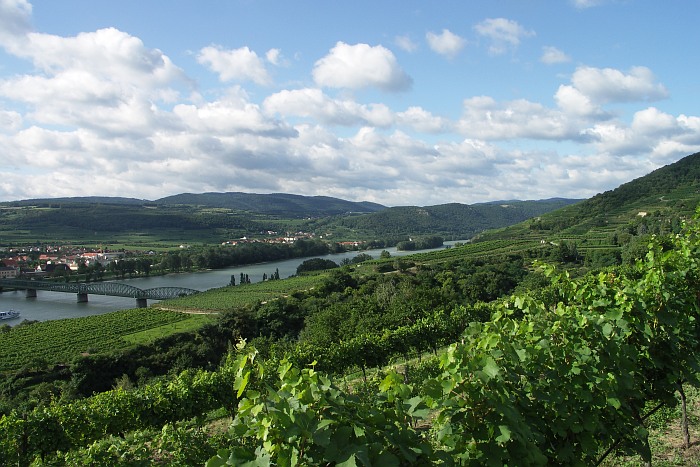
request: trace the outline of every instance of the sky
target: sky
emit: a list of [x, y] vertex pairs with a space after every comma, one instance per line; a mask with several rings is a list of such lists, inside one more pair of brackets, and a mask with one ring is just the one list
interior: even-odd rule
[[67, 196], [117, 196], [153, 200], [174, 194], [214, 192], [287, 193], [374, 202], [389, 206], [487, 202], [499, 200], [592, 197], [700, 150], [700, 62], [698, 58], [700, 2], [643, 0], [521, 0], [480, 1], [362, 0], [347, 2], [320, 0], [195, 0], [102, 2], [91, 0], [0, 0], [0, 201]]

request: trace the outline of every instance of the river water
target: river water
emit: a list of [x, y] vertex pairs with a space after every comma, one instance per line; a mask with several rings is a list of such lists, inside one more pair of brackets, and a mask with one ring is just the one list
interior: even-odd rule
[[[21, 318], [0, 321], [0, 324], [16, 325], [24, 319], [42, 321], [102, 314], [118, 310], [136, 307], [136, 299], [130, 298], [95, 295], [89, 295], [88, 302], [78, 304], [76, 294], [38, 290], [36, 298], [27, 298], [24, 291], [6, 291], [0, 294], [0, 310], [14, 309], [21, 312]], [[240, 280], [240, 273], [247, 274], [251, 282], [260, 282], [265, 274], [269, 277], [277, 268], [282, 279], [295, 274], [298, 266], [308, 258], [296, 258], [288, 260], [233, 267], [224, 269], [120, 280], [119, 281], [144, 289], [159, 287], [183, 287], [203, 291], [228, 285], [233, 274], [237, 285]], [[398, 251], [394, 248], [362, 251], [376, 259], [384, 249], [394, 256], [403, 256], [417, 252]], [[322, 256], [339, 264], [344, 259], [351, 259], [360, 253], [355, 251]], [[454, 245], [455, 241], [445, 242], [445, 246]], [[155, 302], [149, 299], [149, 304]]]

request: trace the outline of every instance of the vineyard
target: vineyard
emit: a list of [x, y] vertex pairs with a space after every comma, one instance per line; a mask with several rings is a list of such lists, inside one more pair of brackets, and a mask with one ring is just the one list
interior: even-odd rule
[[81, 354], [119, 349], [131, 345], [122, 337], [138, 332], [170, 324], [199, 318], [187, 314], [148, 309], [131, 309], [99, 315], [71, 319], [57, 320], [35, 323], [29, 326], [19, 326], [11, 332], [0, 334], [0, 372], [16, 369], [26, 365], [41, 365], [69, 362]]
[[467, 243], [450, 248], [423, 253], [412, 254], [410, 259], [424, 263], [440, 262], [455, 259], [467, 257], [472, 258], [480, 258], [513, 254], [521, 253], [526, 250], [540, 247], [539, 241], [526, 240], [522, 241], [504, 240], [494, 240], [490, 241]]
[[[543, 265], [549, 284], [545, 289], [471, 307], [460, 307], [451, 312], [436, 311], [419, 321], [374, 335], [369, 334], [324, 347], [297, 344], [283, 353], [269, 352], [265, 359], [252, 347], [241, 343], [217, 371], [190, 371], [128, 391], [112, 390], [73, 402], [55, 402], [23, 414], [13, 413], [0, 418], [0, 463], [67, 465], [199, 465], [507, 465], [517, 459], [518, 465], [597, 465], [611, 454], [634, 455], [648, 463], [652, 458], [648, 422], [663, 407], [685, 406], [687, 387], [699, 386], [700, 338], [696, 328], [700, 314], [697, 291], [700, 285], [700, 231], [695, 225], [683, 235], [654, 239], [644, 260], [629, 268], [613, 269], [576, 279]], [[401, 371], [386, 369], [378, 380], [345, 381], [344, 374], [355, 369], [382, 368], [395, 361], [405, 361], [444, 345], [447, 351]], [[223, 417], [228, 429], [212, 432], [211, 419]], [[470, 320], [486, 309], [492, 317], [483, 323]]]
[[308, 290], [319, 284], [325, 276], [324, 274], [295, 276], [282, 280], [273, 280], [208, 290], [204, 292], [172, 300], [165, 300], [156, 305], [159, 308], [177, 310], [199, 310], [216, 312], [234, 308], [240, 306], [270, 300], [299, 291]]

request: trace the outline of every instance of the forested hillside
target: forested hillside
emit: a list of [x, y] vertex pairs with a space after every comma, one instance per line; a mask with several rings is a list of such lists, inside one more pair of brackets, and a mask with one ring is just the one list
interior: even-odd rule
[[376, 213], [359, 216], [346, 217], [332, 222], [332, 224], [378, 236], [387, 235], [421, 235], [434, 234], [452, 236], [465, 239], [485, 230], [507, 226], [577, 202], [577, 200], [561, 200], [515, 201], [467, 205], [456, 203], [423, 207], [409, 206], [388, 208]]
[[187, 193], [167, 197], [154, 201], [155, 204], [164, 205], [180, 204], [184, 205], [222, 208], [288, 218], [320, 217], [350, 213], [362, 213], [379, 211], [386, 208], [376, 203], [364, 202], [352, 202], [330, 197], [318, 196], [313, 197], [279, 193], [271, 194], [255, 194], [234, 192], [232, 193], [209, 193], [197, 194]]
[[356, 203], [328, 197], [308, 197], [280, 194], [261, 195], [237, 193], [206, 193], [178, 195], [151, 202], [119, 198], [63, 198], [52, 200], [31, 200], [0, 204], [0, 233], [7, 243], [11, 239], [41, 239], [49, 236], [54, 241], [83, 241], [116, 242], [131, 235], [142, 236], [141, 241], [152, 244], [165, 239], [181, 242], [218, 243], [235, 238], [264, 236], [266, 232], [276, 232], [277, 237], [287, 232], [301, 231], [318, 236], [330, 237], [331, 241], [354, 240], [390, 240], [390, 245], [414, 235], [442, 235], [452, 238], [467, 238], [481, 231], [513, 224], [536, 215], [570, 204], [571, 200], [514, 201], [503, 204], [462, 205], [456, 203], [423, 208], [413, 207], [386, 208], [372, 203]]

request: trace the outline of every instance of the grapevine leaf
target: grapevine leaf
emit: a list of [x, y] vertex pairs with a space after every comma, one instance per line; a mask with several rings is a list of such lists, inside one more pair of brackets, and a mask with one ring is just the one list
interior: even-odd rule
[[381, 453], [376, 460], [376, 465], [379, 465], [389, 467], [398, 467], [400, 464], [400, 460], [391, 452], [386, 451]]
[[365, 432], [363, 428], [357, 425], [353, 424], [353, 427], [354, 433], [357, 438], [361, 438], [365, 436]]
[[486, 375], [488, 380], [495, 378], [499, 373], [499, 368], [495, 361], [490, 357], [486, 357], [486, 362], [482, 369], [483, 373]]
[[505, 425], [499, 425], [500, 434], [496, 439], [497, 442], [502, 444], [505, 443], [510, 440], [511, 436], [511, 432], [509, 428]]
[[613, 331], [613, 326], [609, 323], [605, 323], [603, 326], [602, 331], [604, 336], [609, 338]]
[[356, 459], [355, 455], [351, 455], [346, 461], [337, 463], [336, 466], [339, 467], [357, 467]]
[[607, 400], [608, 404], [612, 406], [616, 409], [618, 409], [622, 406], [621, 405], [620, 401], [616, 398], [609, 397]]
[[247, 371], [243, 376], [242, 378], [236, 378], [234, 385], [234, 389], [237, 389], [237, 398], [240, 398], [245, 390], [246, 386], [247, 386], [251, 371]]

